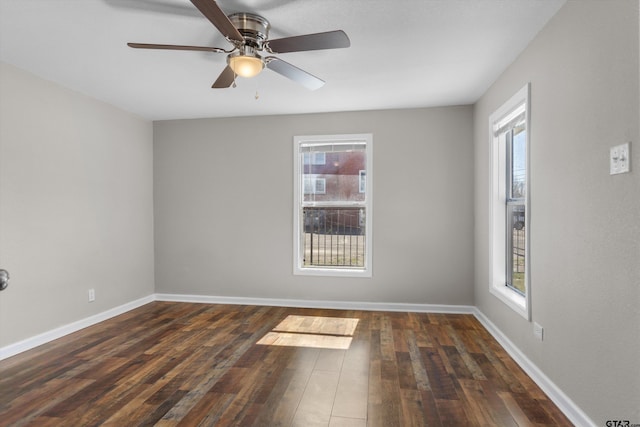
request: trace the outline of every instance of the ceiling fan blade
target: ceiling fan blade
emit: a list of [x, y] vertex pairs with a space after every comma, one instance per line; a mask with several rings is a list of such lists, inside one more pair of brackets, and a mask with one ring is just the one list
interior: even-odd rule
[[305, 71], [275, 57], [265, 57], [266, 67], [306, 87], [311, 90], [316, 90], [323, 86], [325, 82]]
[[229, 53], [229, 51], [220, 48], [212, 47], [190, 46], [176, 45], [156, 44], [134, 43], [127, 43], [128, 46], [133, 48], [148, 49], [178, 50], [193, 51], [204, 51], [220, 53]]
[[340, 30], [310, 34], [283, 38], [268, 41], [268, 49], [273, 53], [281, 53], [316, 50], [328, 49], [345, 48], [350, 46], [350, 41], [346, 33]]
[[233, 83], [235, 79], [235, 74], [233, 70], [228, 66], [222, 71], [222, 72], [212, 86], [212, 88], [226, 88], [230, 87]]
[[214, 0], [190, 0], [207, 19], [228, 39], [240, 42], [244, 41], [243, 37], [227, 16], [220, 8]]

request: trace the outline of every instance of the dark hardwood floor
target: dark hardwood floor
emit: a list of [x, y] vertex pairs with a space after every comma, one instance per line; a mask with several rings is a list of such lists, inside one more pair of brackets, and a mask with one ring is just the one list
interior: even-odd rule
[[226, 425], [249, 426], [531, 426], [571, 426], [570, 422], [471, 315], [456, 315], [332, 310], [155, 302], [0, 362], [0, 426], [127, 426], [150, 425], [167, 426]]

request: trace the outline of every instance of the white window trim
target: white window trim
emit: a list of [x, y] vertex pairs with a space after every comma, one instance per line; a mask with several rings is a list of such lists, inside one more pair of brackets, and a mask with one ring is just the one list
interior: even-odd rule
[[[491, 293], [527, 320], [531, 320], [530, 249], [530, 157], [530, 84], [528, 83], [522, 88], [489, 117], [489, 135], [491, 159], [491, 166], [489, 244], [489, 289]], [[526, 211], [525, 222], [525, 294], [523, 295], [506, 286], [506, 215], [505, 211], [506, 191], [506, 146], [504, 141], [505, 133], [495, 134], [495, 130], [499, 128], [501, 123], [509, 121], [515, 111], [523, 104], [525, 108], [526, 144], [526, 190], [525, 207]]]
[[[372, 277], [372, 254], [373, 242], [372, 235], [373, 213], [372, 207], [373, 145], [373, 134], [346, 134], [344, 135], [321, 135], [295, 136], [293, 142], [294, 162], [294, 179], [293, 222], [293, 275], [352, 277], [368, 278]], [[365, 253], [365, 267], [356, 269], [346, 267], [338, 268], [316, 267], [304, 267], [300, 255], [303, 242], [300, 234], [301, 218], [300, 205], [303, 195], [304, 185], [302, 176], [300, 172], [299, 146], [304, 143], [325, 143], [332, 144], [362, 142], [366, 142], [366, 167], [367, 183], [365, 187], [365, 201], [364, 206], [366, 211], [365, 220], [365, 240], [366, 244]], [[345, 205], [343, 202], [338, 205]]]

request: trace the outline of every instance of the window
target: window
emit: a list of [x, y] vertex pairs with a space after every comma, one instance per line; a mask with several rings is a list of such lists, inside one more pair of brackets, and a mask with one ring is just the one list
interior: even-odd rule
[[364, 170], [360, 170], [359, 173], [359, 192], [361, 193], [365, 193], [366, 185], [366, 171]]
[[[371, 277], [371, 221], [372, 191], [371, 186], [372, 134], [356, 135], [300, 136], [294, 138], [294, 274]], [[368, 182], [364, 181], [368, 174]]]
[[529, 246], [529, 183], [530, 179], [528, 167], [529, 149], [529, 86], [528, 84], [490, 116], [491, 166], [491, 209], [490, 238], [491, 242], [490, 255], [490, 292], [496, 296], [525, 318], [530, 319]]
[[304, 175], [304, 194], [326, 194], [326, 178], [321, 178], [314, 176], [310, 176]]
[[304, 164], [307, 165], [323, 165], [327, 162], [326, 161], [325, 153], [321, 152], [308, 152], [304, 153]]

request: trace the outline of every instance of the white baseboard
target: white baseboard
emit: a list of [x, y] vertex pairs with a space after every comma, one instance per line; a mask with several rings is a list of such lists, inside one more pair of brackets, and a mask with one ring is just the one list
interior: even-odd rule
[[379, 311], [422, 312], [461, 314], [473, 314], [516, 362], [550, 398], [558, 407], [575, 425], [597, 427], [595, 423], [518, 348], [475, 306], [457, 305], [419, 304], [305, 300], [210, 296], [177, 294], [153, 294], [148, 296], [67, 325], [52, 330], [10, 345], [0, 348], [0, 360], [7, 358], [113, 317], [154, 301], [162, 301], [219, 304], [249, 305], [354, 310]]
[[182, 302], [217, 304], [250, 305], [288, 307], [331, 309], [352, 310], [379, 311], [420, 312], [462, 314], [473, 314], [476, 307], [461, 305], [419, 304], [397, 303], [387, 303], [343, 301], [286, 299], [254, 298], [240, 297], [209, 296], [197, 295], [166, 294], [155, 294], [155, 299], [159, 301]]
[[62, 337], [95, 324], [124, 313], [154, 301], [154, 294], [148, 296], [122, 305], [86, 318], [54, 329], [46, 332], [0, 348], [0, 360], [2, 360], [28, 350]]
[[598, 425], [592, 420], [554, 383], [515, 345], [512, 341], [476, 307], [475, 306], [473, 314], [515, 361], [533, 380], [543, 391], [567, 417], [575, 426], [594, 427]]

